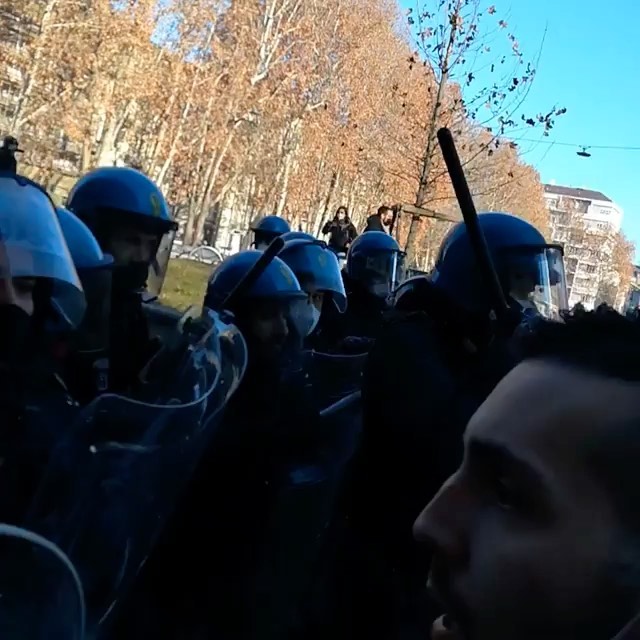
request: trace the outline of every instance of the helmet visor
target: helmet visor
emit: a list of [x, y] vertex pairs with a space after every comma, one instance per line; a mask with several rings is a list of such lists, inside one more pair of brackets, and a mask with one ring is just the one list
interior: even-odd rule
[[366, 255], [357, 256], [352, 265], [351, 276], [358, 281], [376, 297], [385, 298], [392, 294], [399, 285], [405, 278], [406, 273], [405, 264], [405, 253], [397, 251], [376, 251]]
[[501, 280], [508, 296], [515, 301], [526, 311], [537, 313], [546, 318], [556, 320], [561, 320], [561, 312], [569, 308], [562, 248], [547, 245], [546, 247], [517, 247], [501, 252], [498, 261]]
[[304, 293], [299, 291], [298, 295], [286, 296], [281, 296], [277, 298], [252, 298], [243, 309], [238, 311], [238, 318], [244, 329], [249, 331], [246, 337], [255, 350], [257, 345], [263, 353], [272, 355], [279, 352], [288, 344], [293, 344], [308, 335], [310, 329], [313, 307]]
[[318, 292], [329, 294], [339, 311], [345, 312], [347, 304], [347, 299], [339, 263], [335, 254], [327, 248], [326, 243], [318, 240], [296, 239], [286, 243], [279, 256], [292, 270], [306, 293], [311, 294]]
[[47, 278], [52, 284], [52, 306], [70, 326], [77, 327], [83, 317], [86, 306], [84, 292], [62, 233], [54, 207], [47, 195], [36, 186], [20, 179], [2, 176], [0, 180], [0, 278]]

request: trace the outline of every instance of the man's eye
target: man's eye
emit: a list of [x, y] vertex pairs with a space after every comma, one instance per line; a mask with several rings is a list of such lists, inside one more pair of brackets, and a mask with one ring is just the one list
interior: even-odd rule
[[521, 491], [505, 476], [497, 476], [493, 482], [493, 490], [495, 495], [496, 501], [501, 508], [505, 510], [514, 510], [522, 508], [524, 505], [524, 498]]

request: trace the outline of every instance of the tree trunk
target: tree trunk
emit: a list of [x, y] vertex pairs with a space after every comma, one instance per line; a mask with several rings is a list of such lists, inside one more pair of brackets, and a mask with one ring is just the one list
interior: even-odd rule
[[198, 243], [201, 238], [204, 225], [209, 214], [209, 205], [211, 201], [211, 194], [218, 178], [223, 161], [235, 136], [236, 131], [240, 122], [239, 120], [230, 130], [219, 152], [213, 157], [211, 162], [208, 167], [204, 183], [206, 186], [202, 198], [199, 203], [199, 209], [196, 214], [196, 222], [194, 228], [193, 240]]
[[[188, 95], [183, 105], [176, 134], [174, 136], [163, 164], [156, 178], [156, 183], [160, 186], [164, 181], [178, 148], [178, 144], [180, 140], [192, 106], [192, 101], [200, 75], [202, 65], [198, 65], [194, 73]], [[217, 24], [217, 20], [214, 20], [209, 29], [204, 46], [205, 50], [210, 47]], [[176, 83], [170, 99], [170, 104], [174, 104], [180, 85]], [[209, 107], [215, 94], [214, 90], [220, 79], [224, 74], [220, 74], [211, 91], [211, 97], [207, 110], [207, 114], [209, 111]]]
[[291, 123], [286, 138], [284, 150], [285, 152], [284, 163], [280, 185], [280, 191], [274, 213], [278, 216], [282, 216], [286, 205], [288, 193], [288, 189], [291, 172], [301, 139], [302, 117], [297, 117]]
[[319, 235], [322, 226], [329, 216], [329, 207], [339, 181], [339, 173], [333, 170], [331, 177], [329, 187], [324, 202], [321, 217], [317, 216], [313, 227], [315, 236]]
[[[458, 30], [458, 23], [457, 19], [452, 19], [446, 51], [440, 69], [440, 76], [435, 103], [428, 126], [426, 147], [423, 159], [418, 189], [416, 194], [415, 207], [422, 207], [425, 201], [428, 188], [429, 174], [437, 140], [436, 133], [446, 89], [449, 79], [449, 63], [454, 47]], [[421, 217], [413, 216], [411, 220], [410, 226], [405, 247], [407, 254], [407, 263], [410, 267], [415, 257], [415, 243]], [[458, 17], [462, 6], [462, 0], [458, 0], [452, 15]]]
[[27, 123], [28, 118], [24, 118], [24, 110], [32, 94], [36, 81], [36, 77], [39, 72], [47, 44], [45, 38], [45, 34], [53, 13], [57, 0], [49, 0], [44, 7], [38, 35], [35, 40], [40, 40], [34, 51], [31, 66], [26, 75], [26, 78], [16, 102], [15, 112], [10, 124], [10, 131], [17, 134], [22, 126]]

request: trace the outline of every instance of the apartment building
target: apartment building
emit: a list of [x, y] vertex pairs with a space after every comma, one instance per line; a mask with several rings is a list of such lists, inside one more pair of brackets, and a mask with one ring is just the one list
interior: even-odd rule
[[548, 184], [544, 186], [544, 196], [550, 213], [552, 242], [564, 245], [565, 263], [570, 307], [580, 303], [587, 309], [593, 309], [598, 303], [599, 292], [605, 283], [616, 277], [613, 271], [612, 258], [616, 233], [621, 229], [623, 214], [622, 209], [603, 193], [594, 190]]

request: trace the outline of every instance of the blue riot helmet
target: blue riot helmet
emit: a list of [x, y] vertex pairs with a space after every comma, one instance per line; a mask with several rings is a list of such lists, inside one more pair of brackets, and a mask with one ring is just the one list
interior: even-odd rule
[[[287, 342], [292, 328], [301, 336], [308, 323], [308, 312], [307, 296], [302, 290], [292, 270], [279, 258], [275, 257], [241, 298], [234, 300], [229, 311], [233, 312], [249, 346], [249, 351], [267, 356], [274, 356], [280, 352]], [[205, 295], [204, 306], [214, 310], [221, 310], [227, 297], [256, 263], [263, 253], [257, 250], [246, 250], [232, 255], [219, 264], [210, 277]]]
[[149, 268], [152, 264], [163, 236], [176, 230], [178, 225], [173, 221], [166, 202], [160, 190], [146, 175], [132, 168], [120, 167], [104, 167], [93, 170], [78, 180], [70, 192], [67, 203], [68, 208], [88, 226], [97, 239], [103, 251], [112, 254], [115, 262], [114, 285], [125, 290], [138, 290], [145, 286]]
[[275, 215], [269, 215], [258, 219], [250, 226], [254, 234], [254, 247], [259, 250], [264, 250], [274, 238], [282, 235], [291, 231], [290, 226], [287, 221], [280, 217]]
[[311, 239], [305, 238], [288, 240], [278, 255], [291, 269], [298, 280], [303, 291], [307, 294], [310, 307], [309, 321], [310, 325], [304, 335], [310, 335], [318, 324], [324, 301], [327, 297], [331, 299], [340, 313], [345, 312], [347, 305], [347, 298], [338, 260], [334, 252], [329, 249], [326, 243], [312, 237]]
[[9, 341], [13, 344], [1, 344], [2, 356], [8, 357], [23, 348], [30, 331], [41, 330], [52, 320], [61, 322], [70, 328], [78, 327], [84, 315], [86, 306], [85, 295], [57, 218], [54, 204], [44, 189], [36, 183], [17, 174], [5, 172], [0, 174], [0, 339]]
[[397, 242], [393, 237], [382, 231], [370, 231], [357, 237], [350, 246], [347, 255], [345, 272], [350, 279], [359, 283], [373, 295], [382, 299], [387, 299], [404, 279], [405, 275], [405, 253], [401, 251]]
[[302, 239], [315, 241], [316, 239], [314, 235], [301, 231], [290, 231], [281, 235], [281, 237], [284, 242], [288, 242], [291, 240], [298, 240]]
[[[567, 293], [562, 248], [557, 245], [548, 244], [541, 233], [527, 221], [507, 213], [489, 212], [479, 214], [479, 222], [505, 294], [511, 304], [516, 304], [523, 310], [530, 309], [550, 318], [558, 318], [561, 311], [567, 308]], [[435, 266], [430, 276], [431, 282], [462, 308], [472, 312], [483, 312], [489, 305], [486, 290], [478, 269], [475, 254], [464, 223], [457, 223], [443, 240]]]
[[56, 211], [61, 228], [78, 274], [83, 271], [91, 271], [95, 269], [103, 269], [112, 266], [114, 261], [112, 256], [104, 253], [95, 237], [86, 224], [70, 211], [62, 207], [57, 207]]
[[[86, 305], [85, 296], [56, 214], [55, 206], [46, 191], [38, 184], [24, 177], [10, 173], [0, 173], [0, 267], [4, 279], [45, 282], [50, 293], [47, 298], [54, 313], [71, 327], [77, 327], [84, 316]], [[6, 305], [7, 294], [5, 290], [4, 300]]]

